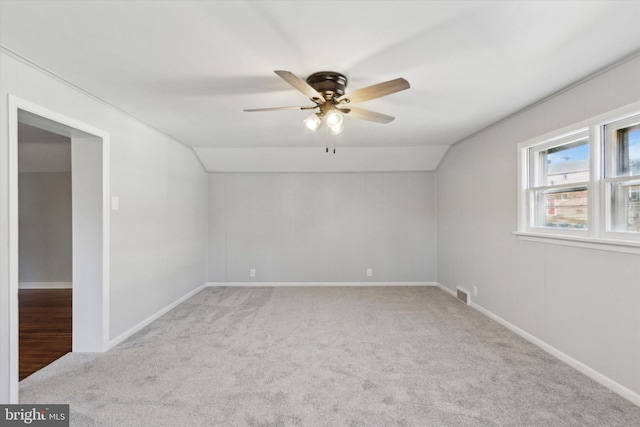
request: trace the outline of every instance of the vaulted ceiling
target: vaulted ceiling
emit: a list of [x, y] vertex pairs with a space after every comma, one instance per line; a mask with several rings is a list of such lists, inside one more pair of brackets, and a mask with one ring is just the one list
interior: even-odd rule
[[[448, 146], [537, 101], [613, 63], [640, 50], [640, 1], [299, 1], [1, 1], [0, 6], [0, 43], [3, 48], [27, 59], [193, 148], [209, 170], [434, 170]], [[312, 134], [302, 123], [309, 111], [243, 112], [246, 108], [309, 105], [308, 99], [274, 74], [273, 70], [289, 70], [303, 79], [315, 71], [332, 70], [345, 74], [349, 80], [346, 92], [402, 76], [410, 82], [411, 89], [360, 104], [364, 108], [397, 117], [387, 125], [347, 118], [343, 133], [334, 137], [322, 129]], [[337, 154], [325, 155], [325, 146], [336, 147]]]

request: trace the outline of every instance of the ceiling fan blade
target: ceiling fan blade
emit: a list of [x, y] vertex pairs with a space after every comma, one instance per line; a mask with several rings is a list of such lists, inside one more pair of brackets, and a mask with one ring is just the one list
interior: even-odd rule
[[325, 102], [324, 97], [306, 82], [298, 77], [294, 74], [288, 71], [276, 70], [275, 73], [284, 80], [299, 91], [301, 92], [310, 99], [317, 103], [322, 104]]
[[341, 108], [337, 108], [348, 117], [371, 121], [384, 124], [389, 123], [395, 119], [394, 117], [373, 111], [368, 110], [359, 108]]
[[301, 106], [279, 107], [262, 108], [252, 109], [245, 109], [242, 111], [249, 112], [273, 111], [290, 110], [309, 110], [318, 108], [317, 105], [315, 106]]
[[410, 88], [409, 82], [403, 78], [396, 79], [359, 89], [341, 96], [342, 97], [337, 98], [336, 102], [341, 103], [345, 102], [356, 103], [365, 101], [385, 96]]

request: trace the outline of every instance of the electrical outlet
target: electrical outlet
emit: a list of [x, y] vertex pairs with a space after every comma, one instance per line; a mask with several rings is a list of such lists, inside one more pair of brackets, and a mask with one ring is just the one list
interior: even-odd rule
[[473, 295], [474, 297], [478, 297], [478, 288], [477, 286], [473, 286]]
[[255, 277], [256, 275], [256, 270], [252, 268], [251, 270], [250, 268], [250, 277]]
[[372, 277], [373, 275], [373, 273], [372, 268], [367, 268], [366, 271], [366, 276], [368, 277]]

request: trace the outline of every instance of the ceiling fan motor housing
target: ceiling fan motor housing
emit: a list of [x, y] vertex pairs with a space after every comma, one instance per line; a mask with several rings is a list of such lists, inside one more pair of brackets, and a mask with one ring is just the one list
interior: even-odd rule
[[314, 73], [307, 77], [306, 82], [318, 92], [322, 94], [326, 101], [330, 101], [345, 94], [345, 90], [347, 85], [347, 78], [342, 74], [331, 71], [322, 71]]
[[344, 115], [355, 118], [380, 123], [389, 123], [394, 120], [394, 117], [372, 111], [359, 108], [346, 108], [348, 104], [362, 102], [393, 94], [406, 89], [410, 88], [409, 82], [402, 78], [398, 78], [359, 89], [346, 94], [347, 76], [334, 71], [321, 71], [309, 75], [305, 81], [291, 72], [284, 70], [275, 70], [274, 72], [287, 83], [314, 102], [315, 106], [283, 107], [249, 109], [243, 110], [249, 112], [287, 110], [311, 110], [320, 109], [317, 113], [310, 115], [305, 121], [306, 126], [312, 130], [316, 130], [324, 119], [337, 135], [342, 125], [341, 120]]

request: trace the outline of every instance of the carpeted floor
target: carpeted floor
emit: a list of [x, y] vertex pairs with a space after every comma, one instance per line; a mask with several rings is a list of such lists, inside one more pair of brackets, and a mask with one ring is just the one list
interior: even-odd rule
[[72, 425], [153, 426], [274, 426], [278, 425], [337, 426], [640, 426], [640, 409], [435, 287], [272, 287], [266, 288], [207, 288], [109, 352], [102, 354], [69, 354], [20, 383], [20, 403], [70, 403]]

